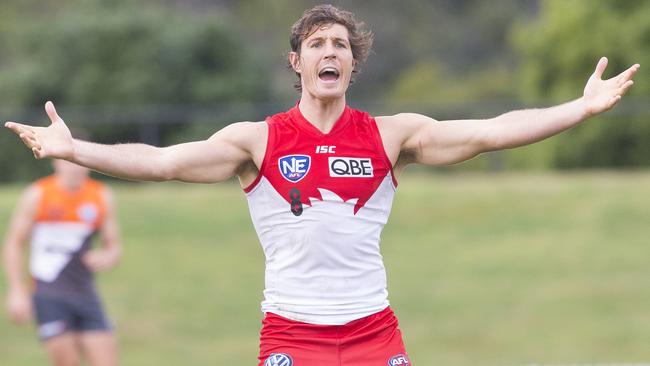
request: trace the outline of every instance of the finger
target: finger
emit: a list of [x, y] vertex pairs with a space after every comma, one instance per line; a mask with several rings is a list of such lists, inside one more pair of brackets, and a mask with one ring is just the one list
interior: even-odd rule
[[35, 147], [40, 150], [42, 147], [40, 143], [37, 139], [27, 136], [27, 139], [30, 141], [31, 145], [31, 146]]
[[36, 138], [32, 136], [27, 134], [21, 133], [19, 136], [25, 145], [26, 145], [31, 148], [32, 147], [36, 147], [40, 149], [40, 144]]
[[44, 157], [44, 154], [43, 149], [38, 148], [34, 147], [32, 148], [32, 152], [34, 156], [36, 159], [40, 159]]
[[13, 314], [15, 321], [19, 323], [23, 323], [26, 319], [27, 321], [27, 315], [25, 311], [21, 309], [14, 312], [16, 313]]
[[19, 133], [19, 137], [22, 139], [26, 138], [34, 140], [36, 140], [36, 134], [31, 131], [26, 129], [22, 129]]
[[94, 262], [92, 263], [88, 263], [87, 266], [92, 272], [99, 272], [101, 269], [101, 267], [99, 263], [94, 263]]
[[594, 74], [596, 77], [600, 79], [601, 78], [604, 71], [607, 66], [608, 62], [608, 59], [605, 57], [601, 57], [597, 64]]
[[619, 88], [617, 94], [621, 96], [625, 95], [633, 85], [634, 84], [633, 80], [629, 80]]
[[19, 134], [23, 133], [27, 131], [31, 131], [31, 127], [29, 126], [14, 122], [7, 122], [6, 121], [5, 126], [6, 127], [13, 131], [14, 133]]
[[95, 260], [93, 260], [93, 258], [89, 256], [86, 256], [82, 258], [82, 260], [85, 266], [86, 266], [92, 270], [96, 265]]
[[17, 135], [32, 138], [36, 138], [36, 133], [34, 129], [30, 126], [18, 124], [14, 124], [9, 128]]
[[617, 80], [619, 84], [622, 84], [633, 78], [640, 66], [641, 65], [635, 64], [617, 76], [616, 77]]
[[20, 131], [20, 135], [24, 135], [25, 137], [35, 140], [37, 139], [36, 132], [30, 129], [24, 129]]
[[53, 103], [51, 101], [47, 101], [45, 105], [45, 109], [48, 116], [52, 122], [53, 123], [60, 121], [61, 119], [57, 113]]
[[26, 322], [30, 320], [30, 315], [28, 314], [20, 314], [18, 320], [17, 318], [17, 323], [21, 325], [26, 323]]
[[19, 137], [22, 141], [27, 147], [32, 148], [33, 146], [32, 140], [25, 134], [22, 133], [18, 135]]
[[608, 104], [607, 109], [610, 109], [614, 107], [621, 99], [622, 98], [621, 95], [617, 95], [610, 99], [610, 100]]
[[36, 131], [32, 128], [27, 128], [23, 129], [22, 133], [26, 135], [31, 138], [36, 138]]
[[636, 64], [632, 66], [626, 71], [628, 71], [628, 75], [629, 79], [632, 79], [637, 72], [639, 70], [640, 66], [639, 64]]

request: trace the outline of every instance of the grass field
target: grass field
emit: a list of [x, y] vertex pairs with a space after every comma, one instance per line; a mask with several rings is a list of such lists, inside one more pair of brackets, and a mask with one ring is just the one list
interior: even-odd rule
[[[540, 174], [530, 175], [407, 175], [401, 180], [391, 218], [383, 234], [382, 248], [388, 272], [391, 304], [399, 317], [411, 359], [415, 365], [496, 365], [630, 363], [650, 362], [650, 172], [633, 173]], [[126, 254], [119, 267], [98, 279], [110, 313], [117, 324], [123, 365], [256, 365], [264, 261], [240, 190], [233, 183], [209, 186], [170, 184], [115, 184]], [[31, 327], [15, 327], [4, 317], [0, 319], [0, 365], [44, 365], [46, 360]], [[0, 229], [3, 233], [20, 187], [0, 187]], [[0, 290], [4, 295], [6, 283], [1, 279]]]

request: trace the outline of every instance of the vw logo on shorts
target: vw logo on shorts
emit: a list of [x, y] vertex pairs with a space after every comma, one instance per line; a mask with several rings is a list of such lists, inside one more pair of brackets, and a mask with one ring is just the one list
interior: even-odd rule
[[272, 353], [266, 360], [264, 364], [264, 366], [292, 366], [293, 362], [291, 358], [288, 354], [280, 353]]

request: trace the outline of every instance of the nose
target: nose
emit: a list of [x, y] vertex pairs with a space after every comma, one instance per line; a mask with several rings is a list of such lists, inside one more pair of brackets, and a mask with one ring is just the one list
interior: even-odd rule
[[324, 58], [328, 59], [332, 59], [336, 58], [336, 52], [335, 47], [332, 41], [327, 41], [325, 47], [325, 51]]

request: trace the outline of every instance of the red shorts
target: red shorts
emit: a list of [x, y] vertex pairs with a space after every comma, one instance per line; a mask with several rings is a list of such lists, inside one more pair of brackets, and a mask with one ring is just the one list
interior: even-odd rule
[[262, 323], [260, 345], [259, 366], [412, 366], [405, 350], [397, 319], [389, 307], [380, 312], [351, 322], [344, 325], [317, 325], [299, 322], [287, 319], [272, 313], [267, 313]]

